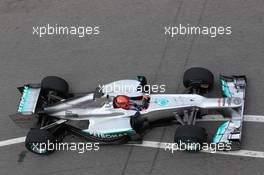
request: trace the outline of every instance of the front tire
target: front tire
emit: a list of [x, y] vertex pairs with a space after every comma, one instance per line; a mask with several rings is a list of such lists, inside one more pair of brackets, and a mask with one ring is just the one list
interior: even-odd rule
[[207, 140], [207, 135], [205, 129], [197, 126], [189, 125], [182, 125], [184, 126], [179, 126], [176, 131], [174, 139], [175, 143], [176, 143], [183, 149], [190, 152], [197, 152], [201, 150], [202, 146], [202, 144], [206, 142]]
[[214, 77], [212, 72], [204, 68], [197, 67], [193, 67], [185, 71], [183, 79], [183, 83], [186, 88], [192, 88], [205, 90], [209, 90], [213, 88], [214, 82]]
[[55, 146], [56, 140], [53, 134], [48, 131], [49, 130], [34, 128], [29, 131], [26, 137], [25, 144], [25, 146], [30, 152], [41, 155], [47, 155], [54, 152], [55, 150]]

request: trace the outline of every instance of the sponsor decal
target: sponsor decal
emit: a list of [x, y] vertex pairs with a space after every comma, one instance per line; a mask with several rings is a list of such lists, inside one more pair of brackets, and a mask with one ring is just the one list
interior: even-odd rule
[[160, 106], [167, 106], [169, 104], [169, 100], [164, 98], [156, 98], [154, 101], [154, 103], [158, 104]]
[[241, 104], [242, 102], [243, 101], [239, 98], [234, 98], [233, 101], [234, 104], [237, 105]]
[[94, 131], [90, 131], [88, 132], [89, 134], [99, 138], [119, 138], [125, 136], [127, 136], [129, 132], [131, 132], [134, 130], [128, 130], [126, 131], [117, 132], [107, 133], [103, 133]]
[[221, 79], [222, 85], [222, 90], [225, 96], [227, 97], [231, 97], [231, 95], [227, 84], [226, 81], [222, 80]]

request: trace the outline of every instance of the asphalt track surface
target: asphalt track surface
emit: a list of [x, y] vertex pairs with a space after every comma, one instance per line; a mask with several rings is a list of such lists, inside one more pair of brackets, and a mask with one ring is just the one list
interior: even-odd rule
[[[91, 91], [97, 85], [119, 79], [134, 78], [138, 75], [145, 75], [148, 79], [150, 84], [166, 84], [167, 93], [179, 93], [183, 90], [181, 77], [185, 69], [194, 66], [200, 66], [205, 67], [213, 71], [216, 77], [220, 74], [245, 74], [248, 78], [246, 109], [245, 113], [253, 115], [264, 115], [263, 101], [264, 75], [263, 67], [264, 63], [264, 0], [241, 1], [237, 0], [190, 0], [186, 1], [174, 0], [128, 1], [90, 0], [67, 1], [4, 0], [0, 2], [0, 105], [0, 141], [24, 136], [27, 131], [19, 128], [8, 118], [8, 114], [14, 113], [17, 107], [19, 94], [14, 87], [30, 82], [39, 82], [42, 77], [49, 75], [56, 75], [66, 78], [71, 86], [71, 91]], [[258, 158], [213, 154], [190, 154], [179, 152], [172, 154], [161, 149], [132, 146], [104, 146], [97, 152], [93, 151], [82, 154], [70, 151], [66, 152], [61, 151], [49, 156], [37, 156], [26, 151], [23, 144], [15, 144], [0, 148], [0, 174], [26, 174], [30, 175], [55, 174], [114, 174], [167, 174], [187, 175], [192, 174], [208, 175], [215, 174], [228, 174], [232, 175], [263, 174], [264, 166], [263, 159]], [[48, 24], [74, 25], [98, 25], [102, 28], [100, 35], [83, 38], [59, 36], [52, 36], [41, 38], [32, 35], [32, 26]], [[179, 23], [206, 26], [232, 25], [232, 35], [213, 38], [194, 35], [171, 38], [164, 35], [164, 26], [173, 25], [179, 25]], [[243, 129], [243, 149], [258, 151], [264, 151], [264, 123], [246, 122]], [[147, 133], [143, 140], [162, 142], [172, 142], [176, 126], [169, 126], [156, 128]], [[205, 122], [200, 124], [206, 128], [209, 133], [214, 133], [220, 122]], [[218, 81], [213, 94], [219, 94]]]

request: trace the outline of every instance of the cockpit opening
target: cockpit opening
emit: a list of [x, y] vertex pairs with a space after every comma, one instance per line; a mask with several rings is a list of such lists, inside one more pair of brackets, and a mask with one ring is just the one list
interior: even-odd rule
[[150, 97], [148, 96], [146, 96], [130, 97], [123, 95], [118, 95], [120, 96], [116, 96], [113, 100], [113, 107], [116, 108], [121, 108], [127, 110], [132, 110], [141, 111], [147, 109], [149, 105]]

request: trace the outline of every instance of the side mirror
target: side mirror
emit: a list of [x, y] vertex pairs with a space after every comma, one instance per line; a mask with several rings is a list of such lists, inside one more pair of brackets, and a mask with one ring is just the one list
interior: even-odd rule
[[94, 101], [96, 98], [102, 98], [100, 97], [104, 96], [104, 93], [101, 91], [100, 87], [96, 87], [93, 97]]
[[139, 81], [141, 86], [145, 86], [147, 83], [146, 77], [144, 76], [137, 76], [138, 80]]

